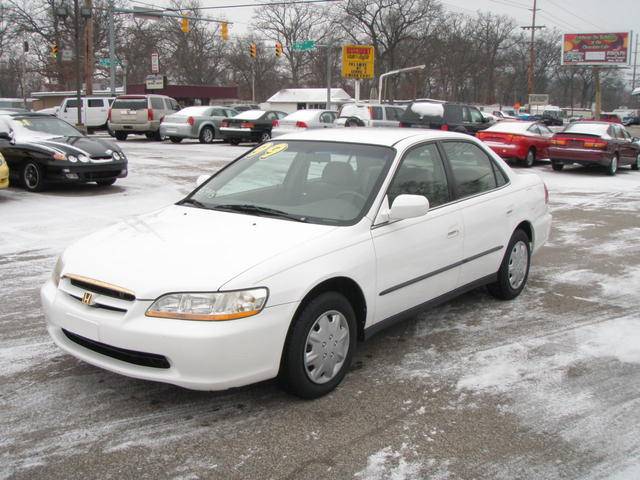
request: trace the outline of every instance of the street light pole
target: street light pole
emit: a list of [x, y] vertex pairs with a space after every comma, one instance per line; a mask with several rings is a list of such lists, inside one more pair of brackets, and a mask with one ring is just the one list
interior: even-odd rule
[[77, 116], [77, 126], [82, 128], [82, 116], [81, 81], [80, 54], [80, 31], [79, 18], [80, 16], [78, 0], [74, 0], [74, 21], [75, 35], [74, 37], [75, 43], [74, 47], [75, 51], [75, 63], [76, 85]]
[[383, 91], [384, 79], [389, 76], [395, 75], [400, 73], [412, 71], [425, 69], [426, 65], [422, 64], [416, 66], [404, 68], [396, 70], [390, 71], [380, 75], [379, 79], [378, 92], [378, 102], [381, 103], [383, 96]]
[[327, 55], [326, 59], [327, 63], [326, 70], [327, 92], [327, 96], [326, 109], [330, 110], [331, 99], [332, 67], [332, 41], [333, 40], [329, 39], [326, 49], [327, 49]]
[[116, 68], [115, 50], [114, 29], [114, 0], [109, 0], [108, 9], [108, 19], [109, 41], [109, 48], [110, 70], [110, 91], [112, 96], [115, 96], [116, 90], [115, 82]]

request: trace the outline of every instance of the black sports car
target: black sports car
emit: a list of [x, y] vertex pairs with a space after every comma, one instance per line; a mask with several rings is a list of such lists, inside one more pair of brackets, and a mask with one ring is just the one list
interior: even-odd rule
[[247, 110], [235, 116], [221, 120], [219, 130], [223, 139], [234, 145], [238, 145], [241, 141], [262, 142], [268, 141], [271, 137], [272, 128], [277, 120], [284, 118], [287, 114], [283, 112], [275, 111]]
[[46, 114], [17, 112], [13, 113], [2, 111], [0, 115], [0, 151], [4, 156], [9, 167], [11, 177], [15, 179], [25, 188], [30, 191], [41, 191], [47, 183], [62, 182], [95, 182], [101, 186], [111, 185], [119, 178], [127, 176], [127, 158], [119, 147], [109, 141], [88, 137], [66, 122]]

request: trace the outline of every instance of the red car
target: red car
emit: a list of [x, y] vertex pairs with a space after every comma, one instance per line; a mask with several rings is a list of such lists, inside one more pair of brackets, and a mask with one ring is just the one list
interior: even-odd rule
[[528, 121], [503, 121], [477, 133], [477, 137], [489, 146], [492, 150], [505, 159], [514, 159], [524, 162], [526, 167], [531, 167], [536, 159], [548, 158], [548, 151], [553, 133], [548, 127], [541, 123]]
[[619, 166], [628, 165], [634, 170], [640, 170], [640, 148], [639, 139], [631, 136], [622, 125], [598, 121], [579, 121], [568, 125], [563, 131], [555, 134], [551, 140], [552, 144], [549, 151], [553, 169], [557, 171], [562, 170], [565, 164], [598, 165], [606, 167], [609, 175], [615, 175]]

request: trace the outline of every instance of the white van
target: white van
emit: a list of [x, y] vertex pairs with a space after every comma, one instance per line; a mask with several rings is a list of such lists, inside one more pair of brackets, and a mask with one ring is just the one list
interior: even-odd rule
[[[115, 98], [113, 97], [82, 97], [83, 104], [82, 113], [82, 123], [89, 129], [107, 129], [107, 125], [109, 109]], [[73, 125], [77, 124], [77, 100], [74, 96], [65, 99], [60, 106], [57, 113], [57, 117]]]

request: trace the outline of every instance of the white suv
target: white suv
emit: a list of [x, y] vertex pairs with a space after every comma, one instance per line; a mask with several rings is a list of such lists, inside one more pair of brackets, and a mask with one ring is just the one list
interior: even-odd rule
[[357, 126], [382, 127], [398, 127], [400, 118], [404, 111], [403, 107], [395, 105], [366, 103], [354, 103], [343, 105], [338, 114], [338, 118], [335, 120], [334, 125], [350, 127]]
[[[82, 122], [88, 130], [99, 129], [107, 129], [108, 115], [110, 106], [113, 102], [115, 97], [81, 97], [82, 109], [81, 114]], [[71, 97], [64, 100], [56, 112], [57, 117], [73, 125], [77, 124], [77, 109], [78, 103], [76, 97]]]

